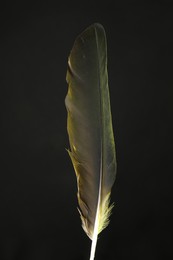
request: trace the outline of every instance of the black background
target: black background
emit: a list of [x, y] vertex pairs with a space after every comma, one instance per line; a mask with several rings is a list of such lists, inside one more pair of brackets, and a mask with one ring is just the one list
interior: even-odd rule
[[112, 113], [117, 152], [118, 170], [116, 182], [112, 192], [112, 201], [116, 201], [109, 227], [100, 235], [97, 248], [96, 259], [113, 260], [131, 259], [150, 260], [169, 259], [173, 256], [172, 241], [172, 221], [173, 217], [172, 202], [173, 193], [172, 188], [172, 131], [171, 127], [173, 107], [173, 79], [172, 75], [173, 41], [172, 32], [173, 26], [173, 10], [171, 6], [171, 1], [141, 1], [101, 2], [59, 3], [33, 3], [24, 1], [20, 4], [7, 2], [1, 8], [1, 60], [2, 64], [1, 75], [1, 113], [2, 117], [0, 191], [0, 260], [36, 260], [61, 259], [66, 260], [89, 259], [90, 241], [82, 230], [79, 215], [77, 211], [76, 186], [76, 181], [72, 165], [65, 148], [68, 148], [68, 138], [66, 130], [66, 110], [64, 104], [64, 99], [67, 92], [67, 85], [65, 80], [68, 56], [77, 35], [93, 22], [99, 22], [105, 27], [108, 44], [108, 66]]

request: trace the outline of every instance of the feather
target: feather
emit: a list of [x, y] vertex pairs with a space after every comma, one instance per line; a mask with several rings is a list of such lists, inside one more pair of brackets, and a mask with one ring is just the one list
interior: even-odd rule
[[80, 35], [76, 39], [68, 60], [67, 80], [68, 84], [68, 92], [65, 101], [68, 114], [67, 123], [67, 129], [69, 137], [70, 149], [69, 154], [77, 177], [78, 195], [77, 193], [80, 214], [83, 229], [92, 241], [91, 254], [89, 259], [94, 259], [97, 237], [100, 232], [108, 225], [110, 213], [113, 206], [110, 206], [110, 193], [115, 179], [116, 171], [116, 162], [114, 138], [113, 133], [108, 83], [107, 66], [107, 52], [106, 37], [104, 29], [101, 25], [96, 23], [89, 27]]

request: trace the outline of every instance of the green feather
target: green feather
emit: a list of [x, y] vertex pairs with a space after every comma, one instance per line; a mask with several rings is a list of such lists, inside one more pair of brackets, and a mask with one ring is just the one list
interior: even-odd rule
[[69, 153], [74, 167], [77, 179], [79, 209], [83, 228], [87, 235], [93, 240], [96, 247], [97, 236], [108, 224], [112, 206], [109, 205], [111, 189], [115, 180], [116, 170], [116, 162], [114, 138], [113, 134], [111, 113], [109, 93], [107, 67], [107, 52], [106, 37], [104, 29], [100, 24], [93, 24], [78, 36], [71, 51], [68, 62], [67, 80], [68, 84], [68, 91], [65, 102], [68, 113], [67, 126], [70, 145], [70, 149]]

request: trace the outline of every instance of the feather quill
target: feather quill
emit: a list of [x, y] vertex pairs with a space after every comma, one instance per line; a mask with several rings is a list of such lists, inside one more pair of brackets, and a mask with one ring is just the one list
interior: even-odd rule
[[68, 114], [67, 123], [67, 129], [69, 137], [70, 149], [69, 154], [76, 174], [78, 191], [77, 195], [78, 199], [79, 209], [83, 229], [92, 241], [90, 260], [94, 259], [95, 252], [98, 234], [108, 225], [110, 213], [113, 206], [109, 205], [111, 189], [115, 180], [116, 172], [116, 162], [114, 138], [113, 133], [108, 83], [107, 64], [107, 47], [105, 31], [102, 25], [96, 23], [89, 27], [80, 35], [76, 39], [68, 60], [67, 80], [68, 84], [68, 92], [65, 101]]

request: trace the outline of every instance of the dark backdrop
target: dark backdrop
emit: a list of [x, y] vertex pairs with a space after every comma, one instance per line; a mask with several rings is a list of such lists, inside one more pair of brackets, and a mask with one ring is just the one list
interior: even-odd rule
[[117, 152], [118, 170], [116, 182], [112, 192], [112, 201], [116, 201], [109, 227], [100, 235], [95, 259], [101, 260], [144, 259], [150, 260], [169, 259], [173, 256], [172, 241], [172, 199], [173, 195], [172, 186], [172, 131], [171, 127], [173, 108], [172, 46], [173, 12], [170, 1], [159, 2], [155, 1], [120, 1], [120, 3], [105, 1], [101, 3], [91, 2], [72, 3], [65, 2], [31, 4], [22, 1], [26, 4], [5, 2], [1, 10], [1, 83], [0, 90], [2, 123], [1, 144], [0, 203], [0, 260], [53, 260], [58, 259], [85, 260], [89, 259], [90, 241], [82, 230], [79, 215], [77, 211], [76, 186], [76, 180], [72, 166], [65, 148], [68, 148], [68, 138], [66, 130], [66, 110], [64, 104], [64, 99], [67, 92], [67, 85], [65, 80], [68, 56], [77, 35], [88, 26], [94, 22], [100, 22], [105, 28], [107, 34], [108, 48], [108, 66], [112, 113]]

